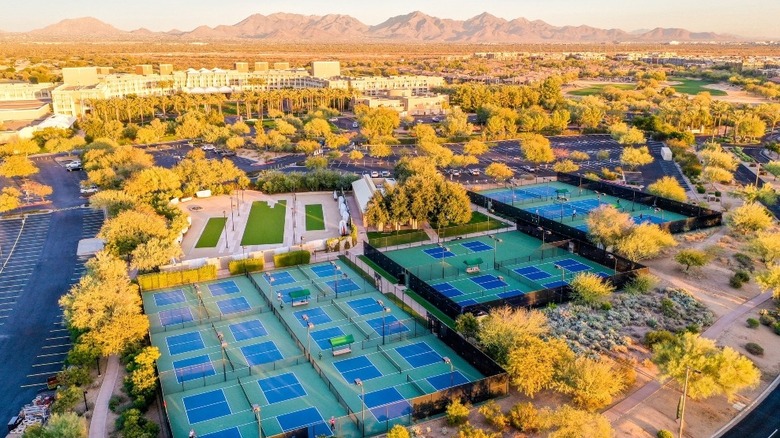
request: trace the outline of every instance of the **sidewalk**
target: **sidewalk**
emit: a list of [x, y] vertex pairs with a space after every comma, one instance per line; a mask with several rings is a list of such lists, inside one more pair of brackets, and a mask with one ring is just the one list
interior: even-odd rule
[[109, 407], [108, 406], [114, 390], [119, 373], [120, 366], [118, 357], [113, 355], [108, 357], [105, 375], [96, 400], [93, 409], [89, 430], [89, 438], [104, 438], [108, 436], [107, 429], [107, 423]]
[[[743, 317], [746, 313], [760, 306], [764, 303], [772, 298], [772, 292], [770, 291], [761, 294], [745, 302], [721, 317], [716, 322], [701, 334], [704, 337], [715, 340], [730, 326], [736, 321]], [[652, 380], [609, 409], [603, 414], [613, 423], [628, 413], [651, 396], [663, 386], [658, 380]]]

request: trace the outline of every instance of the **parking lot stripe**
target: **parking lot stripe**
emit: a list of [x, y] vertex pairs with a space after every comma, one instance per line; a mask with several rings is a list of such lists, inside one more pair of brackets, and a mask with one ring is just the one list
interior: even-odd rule
[[58, 337], [54, 337], [46, 338], [46, 340], [50, 340], [65, 339], [70, 339], [70, 336], [62, 336]]
[[19, 387], [23, 388], [27, 388], [43, 386], [47, 386], [48, 383], [44, 382], [45, 383], [38, 383], [22, 385]]
[[68, 344], [64, 344], [49, 346], [44, 346], [41, 348], [51, 348], [66, 347], [70, 347], [71, 345], [69, 342]]
[[46, 373], [41, 373], [29, 374], [25, 377], [34, 377], [46, 375], [50, 376], [51, 375], [55, 373], [49, 372]]
[[54, 353], [37, 355], [36, 357], [39, 358], [47, 357], [60, 356], [65, 356], [69, 353], [67, 352], [63, 352], [59, 353]]
[[35, 367], [38, 367], [54, 365], [60, 365], [64, 363], [61, 361], [56, 361], [58, 362], [54, 362], [39, 364], [35, 364], [31, 366]]

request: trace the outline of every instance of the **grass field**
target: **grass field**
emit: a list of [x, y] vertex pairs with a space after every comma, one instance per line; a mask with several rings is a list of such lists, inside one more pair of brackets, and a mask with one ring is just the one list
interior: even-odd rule
[[604, 88], [609, 86], [617, 88], [623, 90], [635, 90], [635, 84], [599, 84], [597, 85], [593, 85], [585, 88], [569, 91], [568, 94], [579, 96], [586, 96], [598, 94], [602, 92]]
[[386, 233], [374, 232], [368, 232], [367, 236], [371, 245], [378, 248], [383, 247], [405, 244], [428, 240], [428, 236], [423, 230], [400, 230], [396, 232], [395, 231]]
[[681, 83], [673, 86], [673, 87], [677, 92], [691, 95], [695, 95], [701, 92], [707, 92], [714, 96], [724, 96], [728, 94], [725, 91], [706, 88], [703, 87], [714, 83], [712, 82], [694, 79], [678, 78], [669, 78], [672, 81]]
[[305, 205], [306, 222], [305, 226], [307, 231], [312, 231], [325, 230], [324, 216], [322, 206], [321, 204], [311, 204], [309, 205]]
[[214, 217], [209, 219], [194, 248], [211, 248], [216, 247], [226, 223], [226, 218], [220, 217]]
[[250, 212], [241, 242], [241, 245], [249, 245], [278, 244], [283, 242], [285, 226], [286, 201], [282, 200], [275, 204], [274, 208], [269, 208], [268, 203], [259, 201], [253, 203]]

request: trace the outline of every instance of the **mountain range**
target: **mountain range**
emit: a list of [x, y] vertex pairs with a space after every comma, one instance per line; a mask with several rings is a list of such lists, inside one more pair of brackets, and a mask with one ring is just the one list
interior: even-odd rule
[[332, 14], [322, 16], [278, 13], [268, 15], [254, 14], [233, 25], [200, 26], [188, 31], [173, 30], [165, 32], [155, 32], [143, 28], [126, 32], [92, 17], [66, 19], [43, 28], [22, 33], [1, 32], [4, 38], [13, 37], [35, 40], [84, 40], [98, 38], [102, 40], [129, 40], [166, 39], [195, 41], [247, 39], [257, 40], [320, 43], [331, 42], [357, 42], [480, 43], [568, 43], [629, 42], [699, 42], [740, 40], [740, 37], [709, 32], [693, 32], [678, 28], [660, 28], [629, 32], [619, 29], [601, 29], [585, 25], [575, 26], [554, 26], [540, 20], [529, 21], [523, 18], [508, 20], [486, 13], [464, 20], [438, 18], [418, 11], [393, 17], [377, 25], [369, 26], [348, 15]]

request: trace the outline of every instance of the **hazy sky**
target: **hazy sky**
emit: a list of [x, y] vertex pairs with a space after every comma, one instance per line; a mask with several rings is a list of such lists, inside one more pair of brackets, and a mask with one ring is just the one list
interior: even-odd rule
[[233, 24], [255, 13], [287, 12], [320, 15], [331, 13], [349, 14], [369, 25], [377, 24], [392, 16], [405, 14], [417, 10], [442, 18], [464, 19], [485, 12], [507, 19], [522, 17], [533, 20], [540, 19], [554, 25], [577, 25], [584, 24], [604, 28], [620, 28], [628, 31], [658, 27], [679, 27], [694, 31], [710, 31], [748, 36], [779, 36], [780, 0], [535, 0], [395, 0], [391, 1], [363, 0], [224, 0], [134, 0], [118, 2], [113, 0], [70, 0], [66, 1], [46, 0], [0, 0], [0, 31], [24, 31], [42, 27], [65, 18], [92, 16], [124, 30], [132, 30], [143, 26], [156, 31], [173, 29], [190, 30], [199, 25]]

